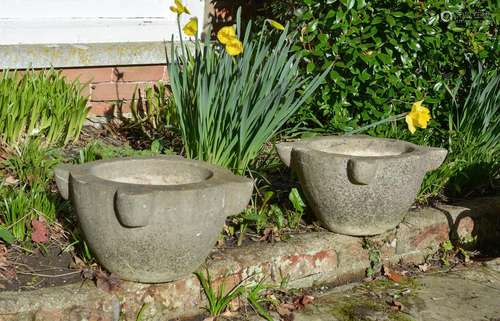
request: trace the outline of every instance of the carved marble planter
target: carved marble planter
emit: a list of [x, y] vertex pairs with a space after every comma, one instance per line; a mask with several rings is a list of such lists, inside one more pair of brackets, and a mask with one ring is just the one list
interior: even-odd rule
[[63, 165], [56, 168], [56, 179], [58, 187], [63, 197], [71, 199], [86, 241], [100, 263], [110, 271], [125, 279], [149, 283], [171, 281], [190, 274], [201, 265], [215, 243], [227, 216], [236, 214], [246, 206], [250, 200], [253, 184], [251, 180], [234, 175], [227, 170], [199, 161], [188, 160], [177, 156], [161, 156], [144, 158], [127, 158], [99, 161], [76, 166]]
[[320, 221], [330, 230], [337, 233], [360, 236], [380, 234], [395, 227], [400, 223], [412, 204], [421, 185], [424, 176], [427, 172], [436, 168], [444, 161], [447, 153], [446, 149], [425, 147], [398, 140], [374, 138], [367, 136], [328, 136], [278, 144], [277, 148], [281, 159], [297, 173], [309, 204]]

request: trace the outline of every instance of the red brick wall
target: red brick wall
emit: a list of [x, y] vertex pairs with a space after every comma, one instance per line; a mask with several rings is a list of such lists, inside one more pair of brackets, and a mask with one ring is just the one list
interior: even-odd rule
[[62, 73], [69, 81], [78, 79], [83, 83], [88, 83], [88, 87], [84, 90], [84, 94], [89, 96], [90, 115], [99, 116], [107, 115], [111, 116], [116, 108], [121, 108], [121, 111], [125, 113], [130, 111], [130, 102], [134, 92], [138, 88], [144, 88], [152, 85], [159, 81], [167, 81], [166, 65], [142, 65], [140, 66], [93, 67], [71, 68], [63, 68]]

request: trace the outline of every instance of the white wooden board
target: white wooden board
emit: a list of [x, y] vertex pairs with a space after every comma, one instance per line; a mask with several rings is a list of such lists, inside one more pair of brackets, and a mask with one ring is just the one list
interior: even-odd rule
[[[87, 43], [120, 42], [144, 42], [170, 40], [173, 34], [178, 40], [178, 34], [175, 14], [168, 10], [173, 1], [159, 0], [0, 0], [0, 45], [25, 44], [41, 44], [64, 43], [70, 44]], [[198, 17], [201, 29], [204, 16], [204, 1], [196, 0], [184, 0], [183, 2], [191, 11], [192, 15]], [[182, 25], [186, 23], [189, 17], [183, 14]]]

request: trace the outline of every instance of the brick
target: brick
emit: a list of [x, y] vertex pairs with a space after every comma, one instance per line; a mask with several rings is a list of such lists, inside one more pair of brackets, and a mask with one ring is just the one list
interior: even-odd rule
[[91, 83], [108, 82], [112, 79], [112, 75], [113, 67], [95, 67], [93, 68], [76, 68], [62, 69], [62, 73], [66, 78], [67, 80], [72, 81], [78, 79], [82, 83]]
[[128, 83], [122, 82], [109, 82], [107, 83], [103, 83], [93, 84], [91, 87], [91, 96], [93, 101], [113, 101], [127, 99], [131, 99], [135, 91], [140, 88], [143, 89], [154, 84], [154, 82], [132, 82]]
[[107, 102], [97, 101], [90, 101], [90, 109], [89, 114], [96, 116], [106, 116], [110, 117], [115, 116], [120, 113], [130, 113], [130, 101], [125, 101], [120, 104], [112, 101]]
[[145, 82], [148, 81], [153, 82], [158, 81], [164, 79], [165, 75], [165, 65], [150, 65], [148, 66], [136, 66], [124, 67], [120, 66], [113, 68], [112, 77], [112, 81], [120, 81], [124, 82], [137, 81]]
[[64, 318], [63, 311], [54, 311], [40, 310], [36, 312], [34, 320], [37, 321], [60, 321], [64, 320]]
[[360, 238], [342, 235], [335, 235], [335, 250], [337, 251], [338, 261], [338, 268], [343, 271], [348, 271], [357, 272], [363, 270], [369, 266], [368, 251], [365, 249], [363, 247], [362, 239]]

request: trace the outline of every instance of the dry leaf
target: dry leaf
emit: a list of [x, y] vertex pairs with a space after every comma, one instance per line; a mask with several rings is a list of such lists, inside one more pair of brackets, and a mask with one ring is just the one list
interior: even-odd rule
[[8, 251], [6, 246], [2, 244], [0, 244], [0, 277], [1, 277], [8, 280], [15, 279], [17, 275], [16, 276], [16, 271], [13, 265], [9, 264], [9, 262], [7, 258]]
[[98, 270], [94, 272], [95, 281], [98, 288], [106, 292], [110, 293], [116, 290], [120, 289], [120, 279], [114, 274], [112, 274], [108, 276], [105, 272]]
[[6, 185], [18, 185], [16, 184], [20, 181], [17, 178], [11, 175], [10, 175], [5, 178], [4, 183]]
[[309, 295], [301, 295], [303, 296], [296, 297], [293, 301], [293, 303], [295, 307], [296, 310], [302, 309], [307, 305], [313, 303], [314, 299], [314, 297]]
[[283, 303], [279, 305], [276, 308], [277, 313], [281, 316], [288, 316], [292, 314], [292, 312], [295, 308], [296, 307], [292, 304], [287, 303]]
[[235, 311], [231, 311], [227, 310], [220, 315], [227, 318], [229, 318], [234, 317], [238, 315], [239, 313]]
[[401, 302], [394, 300], [393, 299], [390, 303], [391, 309], [398, 311], [401, 311], [403, 308], [403, 304], [402, 306]]
[[41, 216], [39, 219], [34, 219], [31, 221], [32, 229], [32, 233], [31, 238], [33, 242], [38, 243], [47, 243], [48, 241], [48, 231], [47, 227], [46, 222]]
[[2, 244], [0, 244], [0, 268], [6, 267], [7, 265], [7, 251], [8, 251], [6, 246]]
[[81, 260], [78, 256], [74, 255], [73, 254], [71, 263], [69, 264], [69, 268], [74, 269], [78, 269], [83, 271], [84, 268], [85, 270], [86, 265], [83, 260]]
[[425, 264], [418, 265], [418, 267], [421, 272], [425, 272], [429, 270], [431, 266], [429, 263], [423, 263]]
[[388, 279], [394, 282], [399, 283], [401, 282], [402, 276], [398, 273], [394, 271], [391, 271], [388, 267], [384, 265], [383, 267], [384, 275], [387, 276]]

